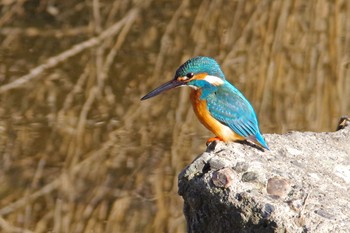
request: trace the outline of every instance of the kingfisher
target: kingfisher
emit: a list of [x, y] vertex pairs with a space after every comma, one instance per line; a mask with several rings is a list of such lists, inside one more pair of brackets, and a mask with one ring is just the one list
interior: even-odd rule
[[213, 141], [217, 140], [226, 142], [237, 141], [243, 141], [247, 140], [257, 145], [262, 148], [270, 150], [260, 131], [257, 117], [255, 111], [250, 103], [239, 90], [226, 80], [225, 76], [218, 63], [211, 57], [198, 56], [187, 61], [176, 70], [174, 78], [145, 95], [141, 100], [145, 100], [158, 95], [161, 93], [176, 87], [185, 86], [191, 87], [190, 99], [195, 113], [201, 123], [208, 129], [214, 133], [216, 137], [211, 138], [207, 141], [207, 145]]

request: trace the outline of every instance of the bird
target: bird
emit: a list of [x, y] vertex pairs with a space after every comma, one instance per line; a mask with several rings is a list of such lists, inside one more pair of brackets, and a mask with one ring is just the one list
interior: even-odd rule
[[166, 91], [176, 87], [185, 86], [191, 87], [190, 98], [194, 112], [201, 123], [208, 129], [216, 135], [208, 140], [207, 145], [216, 140], [226, 142], [249, 141], [256, 145], [260, 148], [270, 150], [260, 131], [258, 120], [255, 112], [251, 104], [239, 90], [226, 80], [225, 76], [219, 64], [214, 58], [203, 56], [198, 56], [188, 60], [179, 67], [176, 71], [173, 79], [161, 85], [141, 98], [142, 101], [156, 96]]

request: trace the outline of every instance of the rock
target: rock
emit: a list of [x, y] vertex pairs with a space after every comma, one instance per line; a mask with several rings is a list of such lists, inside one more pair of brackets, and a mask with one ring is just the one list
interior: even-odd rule
[[183, 170], [179, 176], [179, 194], [184, 198], [184, 212], [186, 219], [189, 233], [220, 232], [330, 232], [350, 232], [350, 126], [344, 124], [343, 129], [335, 132], [320, 133], [308, 132], [291, 132], [283, 135], [271, 134], [263, 135], [270, 146], [271, 151], [263, 151], [246, 143], [232, 143], [214, 142], [208, 146], [208, 149]]

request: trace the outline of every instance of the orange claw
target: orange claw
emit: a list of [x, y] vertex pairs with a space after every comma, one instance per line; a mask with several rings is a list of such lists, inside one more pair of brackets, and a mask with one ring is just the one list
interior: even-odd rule
[[207, 146], [212, 142], [218, 140], [219, 141], [223, 141], [221, 138], [217, 137], [212, 137], [214, 138], [209, 138], [206, 143], [206, 147]]

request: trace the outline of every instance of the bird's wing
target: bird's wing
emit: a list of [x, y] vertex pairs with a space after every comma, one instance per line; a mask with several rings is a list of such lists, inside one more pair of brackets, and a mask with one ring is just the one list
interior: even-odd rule
[[229, 84], [219, 87], [218, 91], [210, 95], [206, 98], [208, 110], [214, 118], [231, 128], [235, 132], [240, 135], [246, 138], [260, 134], [256, 115], [252, 106], [238, 90]]

